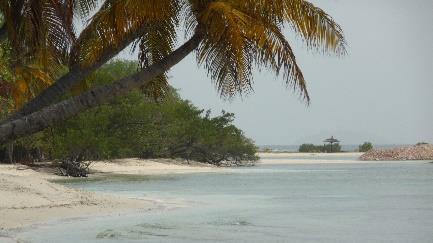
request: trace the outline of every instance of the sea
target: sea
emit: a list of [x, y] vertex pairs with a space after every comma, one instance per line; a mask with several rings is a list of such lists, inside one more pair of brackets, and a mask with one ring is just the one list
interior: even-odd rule
[[[259, 149], [263, 151], [264, 150], [270, 150], [274, 152], [298, 152], [299, 146], [301, 145], [258, 145]], [[410, 146], [407, 144], [374, 144], [374, 148], [377, 149], [390, 149], [399, 147]], [[359, 145], [351, 144], [341, 144], [341, 150], [347, 152], [357, 152], [359, 148]]]
[[[204, 173], [152, 176], [109, 176], [95, 180], [80, 180], [62, 183], [69, 187], [92, 191], [156, 200], [165, 205], [159, 209], [100, 217], [81, 218], [47, 223], [18, 232], [16, 237], [23, 242], [71, 242], [214, 242], [358, 242], [362, 243], [369, 242], [433, 242], [433, 164], [429, 161], [356, 163], [357, 157], [335, 157], [339, 160], [346, 159], [353, 163], [318, 164], [288, 164], [260, 165], [249, 167], [234, 168], [222, 173]], [[292, 159], [278, 157], [279, 162]], [[261, 159], [273, 160], [273, 157]], [[318, 154], [317, 160], [323, 159]]]

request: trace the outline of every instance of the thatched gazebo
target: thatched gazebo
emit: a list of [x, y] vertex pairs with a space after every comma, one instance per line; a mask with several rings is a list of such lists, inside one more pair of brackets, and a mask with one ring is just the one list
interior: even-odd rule
[[[340, 141], [332, 136], [330, 137], [332, 138], [325, 139], [324, 142], [330, 144], [331, 152], [333, 152], [333, 144], [338, 144]], [[324, 147], [326, 147], [325, 145]]]

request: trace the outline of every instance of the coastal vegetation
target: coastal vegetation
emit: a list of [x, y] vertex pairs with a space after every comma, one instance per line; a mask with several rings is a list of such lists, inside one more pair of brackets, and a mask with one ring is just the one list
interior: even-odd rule
[[[307, 91], [306, 82], [290, 45], [283, 32], [285, 26], [291, 27], [309, 49], [323, 53], [345, 54], [345, 40], [340, 26], [323, 10], [304, 0], [250, 1], [240, 0], [220, 1], [148, 0], [116, 1], [80, 0], [62, 1], [58, 0], [48, 1], [36, 0], [24, 1], [0, 0], [0, 41], [9, 43], [11, 57], [7, 65], [16, 78], [10, 79], [4, 75], [1, 80], [1, 96], [13, 105], [13, 111], [0, 124], [0, 143], [3, 144], [41, 131], [80, 114], [89, 109], [111, 102], [137, 89], [152, 90], [166, 90], [168, 86], [167, 71], [191, 53], [196, 51], [197, 63], [206, 69], [211, 79], [224, 98], [251, 92], [253, 67], [272, 70], [275, 75], [282, 74], [287, 86], [299, 91], [300, 96], [309, 103], [310, 98]], [[139, 68], [133, 73], [108, 84], [75, 90], [73, 95], [66, 94], [75, 87], [80, 87], [91, 74], [131, 44], [138, 53]], [[179, 31], [185, 34], [187, 40], [177, 48], [177, 38]], [[81, 19], [85, 26], [80, 33], [75, 32], [77, 19]]]
[[308, 153], [320, 153], [324, 152], [328, 153], [335, 152], [341, 152], [341, 145], [337, 143], [332, 145], [330, 144], [323, 145], [305, 144], [300, 145], [299, 149], [298, 150], [299, 152]]
[[[211, 112], [198, 109], [188, 101], [181, 99], [174, 89], [170, 88], [163, 94], [154, 95], [142, 90], [135, 90], [128, 95], [117, 99], [109, 103], [89, 110], [30, 137], [24, 138], [16, 141], [14, 152], [15, 160], [24, 163], [42, 159], [61, 160], [63, 168], [68, 168], [77, 161], [114, 159], [130, 157], [151, 158], [178, 158], [203, 162], [218, 165], [225, 163], [239, 165], [256, 161], [256, 148], [252, 140], [248, 139], [241, 130], [233, 125], [234, 114], [223, 111], [219, 116], [211, 116]], [[91, 87], [103, 83], [108, 84], [135, 71], [138, 63], [130, 61], [115, 61], [104, 66], [88, 78], [85, 85]], [[3, 153], [3, 161], [7, 159], [6, 147], [0, 150], [0, 157]], [[69, 165], [65, 161], [72, 161]]]
[[373, 149], [373, 146], [371, 142], [364, 142], [363, 144], [359, 145], [359, 149], [358, 147], [359, 152], [365, 152], [369, 151]]

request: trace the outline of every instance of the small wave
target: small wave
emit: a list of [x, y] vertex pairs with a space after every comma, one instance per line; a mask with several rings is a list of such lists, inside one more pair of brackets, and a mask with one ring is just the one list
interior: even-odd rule
[[169, 230], [176, 229], [176, 227], [167, 225], [159, 224], [155, 224], [144, 223], [136, 225], [136, 227], [140, 227], [149, 229], [164, 230]]
[[216, 221], [208, 223], [209, 225], [220, 226], [255, 226], [254, 224], [248, 221], [244, 220], [233, 220], [231, 221]]
[[97, 234], [96, 237], [98, 239], [116, 239], [120, 237], [121, 235], [121, 233], [111, 229], [110, 229], [103, 231]]

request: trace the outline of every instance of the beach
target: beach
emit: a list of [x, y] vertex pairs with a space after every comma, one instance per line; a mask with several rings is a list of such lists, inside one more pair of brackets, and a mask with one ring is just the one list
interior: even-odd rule
[[[144, 198], [131, 198], [107, 194], [89, 192], [70, 188], [49, 181], [60, 179], [74, 179], [66, 177], [58, 176], [44, 170], [37, 171], [27, 166], [21, 165], [0, 165], [0, 229], [4, 230], [20, 228], [53, 220], [69, 218], [86, 217], [119, 213], [135, 210], [151, 210], [164, 207], [164, 203], [156, 200]], [[219, 171], [218, 168], [201, 164], [187, 165], [176, 164], [176, 161], [164, 160], [149, 160], [126, 159], [107, 162], [96, 162], [92, 164], [91, 169], [92, 173], [91, 178], [110, 174], [121, 175], [154, 175]]]

